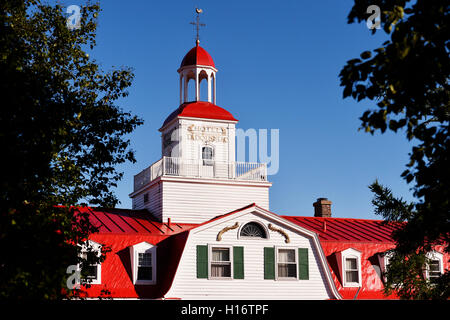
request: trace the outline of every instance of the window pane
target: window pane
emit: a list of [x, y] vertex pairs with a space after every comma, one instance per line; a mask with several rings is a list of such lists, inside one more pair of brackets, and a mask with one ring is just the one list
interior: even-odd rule
[[349, 258], [347, 259], [346, 260], [346, 269], [349, 270], [357, 270], [357, 259], [353, 258]]
[[434, 260], [432, 261], [431, 261], [429, 266], [429, 270], [433, 272], [434, 271], [440, 271], [439, 261], [438, 260]]
[[291, 277], [296, 278], [297, 276], [297, 265], [295, 264], [285, 264], [279, 263], [278, 266], [278, 277]]
[[152, 280], [152, 267], [138, 267], [138, 273], [137, 280]]
[[211, 166], [214, 164], [213, 161], [213, 149], [210, 147], [203, 147], [202, 149], [202, 153], [203, 165]]
[[278, 254], [278, 262], [291, 262], [295, 263], [295, 250], [293, 249], [279, 249]]
[[204, 159], [211, 160], [213, 157], [213, 152], [212, 148], [208, 147], [203, 147], [202, 150], [202, 159]]
[[97, 279], [97, 265], [92, 265], [85, 267], [85, 269], [87, 272], [86, 278], [89, 279], [93, 279], [91, 280]]
[[151, 266], [152, 264], [152, 254], [150, 253], [139, 253], [139, 257], [138, 266]]
[[359, 282], [358, 275], [358, 271], [346, 271], [346, 282], [353, 282], [357, 283]]
[[229, 248], [213, 248], [212, 251], [212, 261], [230, 261], [230, 259]]
[[229, 264], [212, 264], [211, 267], [211, 276], [214, 277], [231, 277], [231, 265]]
[[247, 223], [242, 229], [240, 235], [243, 236], [249, 237], [266, 238], [266, 235], [264, 230], [260, 225], [256, 223], [250, 222], [251, 223]]
[[440, 269], [440, 265], [439, 260], [432, 260], [429, 265], [429, 277], [432, 278], [436, 278], [440, 276], [441, 274]]

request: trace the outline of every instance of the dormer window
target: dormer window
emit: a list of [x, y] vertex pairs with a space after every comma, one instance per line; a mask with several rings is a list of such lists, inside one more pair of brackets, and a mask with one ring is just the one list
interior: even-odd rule
[[360, 287], [362, 283], [361, 280], [361, 252], [352, 248], [350, 248], [337, 253], [338, 262], [341, 276], [344, 287]]
[[142, 253], [138, 253], [137, 280], [151, 281], [153, 280], [153, 276], [152, 253], [146, 252]]
[[358, 283], [359, 281], [358, 257], [350, 257], [345, 259], [345, 281], [348, 283]]
[[386, 280], [386, 275], [389, 264], [393, 254], [391, 251], [384, 251], [386, 252], [381, 252], [377, 254], [378, 260], [379, 270], [378, 272], [381, 279], [384, 283]]
[[432, 281], [437, 278], [440, 277], [443, 272], [443, 254], [435, 251], [431, 252], [428, 252], [426, 256], [429, 260], [427, 264], [426, 269], [425, 275], [428, 280]]
[[156, 246], [146, 242], [142, 242], [130, 247], [130, 254], [132, 270], [132, 280], [135, 285], [151, 285], [156, 283]]
[[[94, 263], [92, 264], [88, 264], [83, 266], [83, 271], [84, 278], [82, 281], [87, 284], [101, 284], [101, 263]], [[93, 254], [97, 257], [101, 257], [101, 251], [102, 245], [93, 241], [89, 240], [81, 246], [80, 257], [84, 260], [89, 260], [88, 255]], [[77, 266], [78, 270], [82, 269], [79, 263]]]

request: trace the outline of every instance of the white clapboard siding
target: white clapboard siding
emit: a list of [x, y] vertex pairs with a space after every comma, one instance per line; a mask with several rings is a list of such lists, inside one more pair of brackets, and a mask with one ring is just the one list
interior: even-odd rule
[[[191, 230], [173, 282], [172, 286], [165, 296], [169, 298], [194, 299], [279, 299], [283, 300], [296, 299], [327, 299], [334, 298], [329, 284], [326, 280], [326, 275], [322, 265], [319, 261], [320, 254], [314, 243], [313, 239], [294, 230], [256, 213], [249, 213], [236, 218], [222, 218], [220, 223], [209, 228], [198, 232]], [[197, 245], [210, 245], [221, 245], [240, 246], [244, 247], [244, 279], [219, 280], [213, 279], [197, 279], [196, 250]], [[264, 247], [277, 246], [300, 248], [308, 248], [309, 272], [309, 280], [264, 280]], [[282, 228], [290, 237], [290, 243], [286, 244], [283, 236], [277, 232], [269, 231], [269, 239], [238, 239], [239, 228], [225, 232], [220, 243], [216, 239], [217, 235], [224, 227], [231, 226], [237, 221], [241, 226], [250, 221], [258, 221], [266, 226], [271, 223], [278, 228]]]
[[[142, 209], [147, 209], [153, 216], [159, 220], [163, 219], [162, 218], [162, 185], [160, 180], [159, 182], [151, 184], [150, 187], [145, 189], [141, 192], [136, 195], [132, 198], [132, 208], [137, 210]], [[148, 201], [144, 204], [144, 194], [148, 194]]]
[[[133, 209], [147, 209], [156, 219], [166, 222], [170, 217], [172, 222], [187, 223], [202, 223], [219, 215], [224, 214], [254, 203], [263, 208], [269, 210], [269, 188], [271, 184], [263, 182], [245, 183], [234, 181], [226, 181], [221, 183], [217, 180], [185, 179], [178, 179], [174, 180], [166, 177], [162, 177], [138, 193], [133, 195], [132, 202]], [[148, 194], [148, 201], [144, 204], [144, 194]]]
[[234, 183], [222, 184], [218, 181], [207, 182], [193, 179], [187, 179], [184, 181], [163, 181], [163, 210], [162, 217], [164, 222], [170, 217], [172, 222], [189, 223], [202, 223], [219, 215], [224, 214], [254, 203], [265, 209], [269, 210], [269, 190], [270, 184], [264, 183], [246, 184]]

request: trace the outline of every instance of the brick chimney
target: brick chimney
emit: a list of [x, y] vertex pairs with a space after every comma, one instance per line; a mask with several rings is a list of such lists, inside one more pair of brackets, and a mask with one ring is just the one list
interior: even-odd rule
[[314, 216], [317, 217], [331, 217], [331, 204], [333, 203], [326, 198], [318, 198], [316, 202], [314, 204], [313, 202], [314, 210]]

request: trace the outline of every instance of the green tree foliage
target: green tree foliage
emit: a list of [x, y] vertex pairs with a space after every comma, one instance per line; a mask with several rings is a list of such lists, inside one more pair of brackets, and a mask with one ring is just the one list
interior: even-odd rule
[[[340, 73], [341, 84], [344, 88], [344, 97], [351, 97], [358, 101], [364, 100], [371, 107], [361, 116], [362, 128], [371, 133], [378, 131], [382, 133], [388, 129], [395, 132], [404, 132], [407, 139], [413, 142], [410, 160], [405, 171], [401, 175], [411, 186], [417, 201], [409, 204], [392, 196], [389, 189], [381, 186], [377, 182], [370, 186], [375, 195], [374, 202], [377, 212], [387, 220], [405, 222], [402, 228], [395, 233], [396, 247], [394, 251], [394, 262], [387, 275], [386, 292], [396, 288], [402, 298], [448, 298], [449, 274], [445, 274], [434, 284], [427, 283], [419, 270], [426, 261], [424, 254], [432, 249], [433, 245], [442, 245], [449, 253], [450, 175], [449, 148], [450, 144], [449, 131], [450, 106], [449, 77], [450, 69], [449, 48], [449, 5], [447, 1], [425, 0], [380, 0], [375, 3], [369, 0], [356, 0], [348, 18], [348, 23], [365, 22], [370, 15], [366, 11], [370, 5], [378, 5], [381, 10], [381, 32], [385, 32], [389, 38], [381, 47], [362, 53], [360, 58], [349, 60]], [[378, 29], [372, 29], [373, 34]]]
[[[64, 7], [44, 4], [37, 0], [5, 0], [0, 2], [0, 149], [2, 153], [0, 212], [0, 298], [56, 299], [72, 294], [62, 289], [66, 288], [66, 267], [77, 262], [77, 248], [96, 228], [88, 222], [86, 214], [79, 213], [74, 206], [83, 205], [115, 206], [119, 201], [111, 190], [122, 177], [122, 173], [116, 171], [116, 165], [128, 161], [135, 161], [133, 153], [125, 136], [143, 121], [117, 107], [117, 100], [127, 96], [127, 89], [131, 84], [134, 75], [128, 67], [104, 72], [86, 51], [95, 47], [96, 23], [100, 9], [97, 4], [90, 4], [81, 8], [80, 29], [69, 30], [66, 25], [67, 14]], [[104, 259], [104, 251], [101, 258], [95, 256], [89, 263]]]

